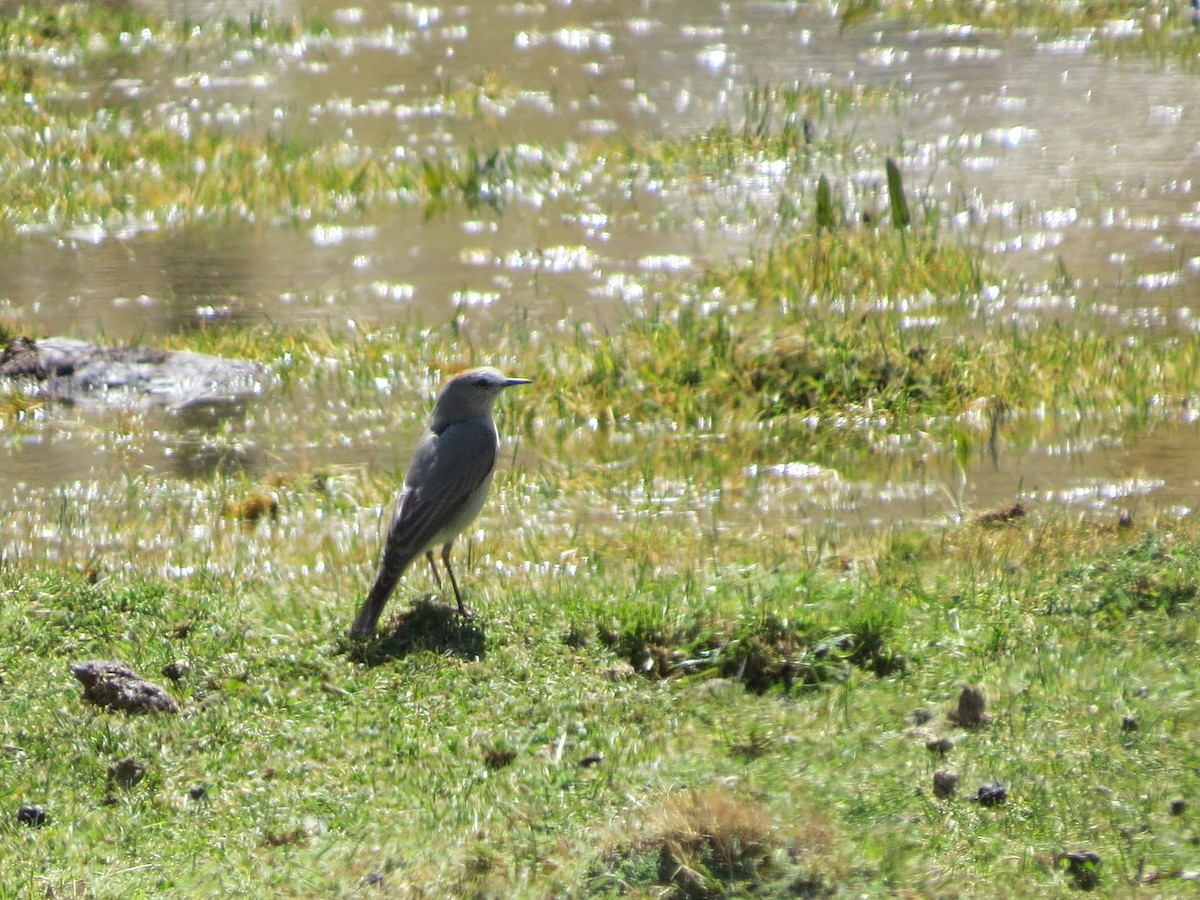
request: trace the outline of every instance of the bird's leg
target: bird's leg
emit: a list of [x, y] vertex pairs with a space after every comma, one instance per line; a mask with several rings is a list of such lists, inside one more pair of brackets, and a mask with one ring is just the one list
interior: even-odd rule
[[442, 582], [436, 564], [434, 555], [432, 549], [426, 551], [426, 554], [439, 594], [442, 589]]
[[471, 619], [472, 615], [465, 606], [462, 600], [453, 570], [450, 561], [451, 542], [448, 542], [442, 546], [441, 556], [450, 578], [454, 591], [458, 605], [459, 613], [466, 619]]

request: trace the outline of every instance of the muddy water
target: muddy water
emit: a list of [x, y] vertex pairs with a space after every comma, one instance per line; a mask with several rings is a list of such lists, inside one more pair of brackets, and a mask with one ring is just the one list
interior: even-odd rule
[[[466, 147], [571, 146], [606, 136], [664, 136], [742, 120], [744, 90], [756, 82], [791, 82], [895, 88], [896, 103], [852, 114], [846, 132], [902, 159], [910, 185], [997, 253], [1031, 287], [998, 312], [1020, 318], [1072, 315], [1073, 302], [1045, 284], [1058, 260], [1077, 282], [1075, 295], [1104, 302], [1117, 326], [1191, 327], [1200, 299], [1200, 126], [1195, 77], [1132, 60], [1112, 62], [1088, 51], [1088, 38], [1048, 42], [952, 29], [915, 30], [871, 22], [843, 32], [823, 4], [647, 2], [368, 4], [304, 4], [306, 18], [336, 23], [339, 35], [252, 53], [133, 62], [79, 85], [82, 101], [155, 110], [160, 119], [338, 138], [414, 160]], [[436, 326], [457, 314], [482, 326], [519, 310], [547, 323], [580, 315], [613, 322], [654, 295], [658, 281], [741, 256], [775, 229], [774, 211], [790, 176], [758, 176], [741, 185], [669, 184], [635, 189], [600, 174], [579, 191], [516, 197], [502, 215], [453, 208], [428, 220], [421, 209], [390, 207], [335, 223], [209, 225], [167, 232], [87, 228], [48, 233], [37, 228], [0, 246], [0, 316], [32, 332], [148, 342], [216, 320], [383, 324], [417, 319]], [[975, 462], [946, 503], [946, 477], [932, 493], [914, 485], [872, 484], [817, 498], [825, 514], [873, 521], [928, 516], [1023, 496], [1102, 509], [1131, 503], [1185, 509], [1199, 501], [1197, 436], [1189, 423], [1168, 423], [1137, 443], [1099, 442], [1077, 450], [1035, 446], [1026, 456]], [[52, 456], [21, 444], [0, 445], [0, 486], [6, 491], [89, 477], [104, 479], [133, 465], [184, 477], [204, 471], [179, 459], [129, 459], [70, 440], [69, 431]], [[456, 115], [442, 100], [445, 87], [479, 84], [492, 76], [503, 88], [487, 117]], [[239, 14], [234, 5], [189, 5], [189, 16]]]

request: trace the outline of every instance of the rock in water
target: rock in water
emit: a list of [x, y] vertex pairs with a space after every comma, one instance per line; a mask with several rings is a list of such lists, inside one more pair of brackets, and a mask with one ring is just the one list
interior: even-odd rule
[[178, 703], [161, 687], [144, 679], [123, 663], [112, 661], [88, 661], [71, 665], [72, 673], [84, 686], [84, 700], [107, 709], [126, 711], [130, 713], [147, 713], [154, 712], [179, 713]]
[[41, 339], [16, 338], [0, 351], [0, 378], [34, 381], [40, 395], [61, 401], [110, 401], [177, 408], [235, 401], [263, 393], [265, 373], [254, 363], [186, 351], [171, 351], [142, 347], [104, 347], [64, 336]]

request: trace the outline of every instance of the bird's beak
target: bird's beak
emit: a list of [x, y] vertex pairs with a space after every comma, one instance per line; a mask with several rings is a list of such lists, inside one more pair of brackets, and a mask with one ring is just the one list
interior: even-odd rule
[[532, 383], [530, 379], [516, 378], [506, 378], [503, 387], [505, 388], [527, 384]]

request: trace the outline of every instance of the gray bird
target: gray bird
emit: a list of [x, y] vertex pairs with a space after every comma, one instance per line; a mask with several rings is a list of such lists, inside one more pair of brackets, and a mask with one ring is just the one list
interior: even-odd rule
[[351, 638], [371, 637], [390, 594], [412, 560], [425, 553], [440, 591], [441, 583], [432, 550], [441, 546], [441, 557], [451, 580], [460, 613], [468, 617], [449, 558], [453, 541], [479, 514], [489, 489], [499, 448], [498, 432], [490, 414], [495, 400], [504, 388], [530, 383], [527, 379], [509, 378], [493, 367], [480, 367], [458, 374], [446, 384], [439, 395], [428, 428], [413, 455], [386, 542], [377, 577], [350, 630]]

